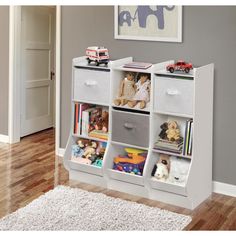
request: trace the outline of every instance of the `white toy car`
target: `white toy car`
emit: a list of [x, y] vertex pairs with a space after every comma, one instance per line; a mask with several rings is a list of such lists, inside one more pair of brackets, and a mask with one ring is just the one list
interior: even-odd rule
[[108, 49], [104, 47], [92, 46], [94, 47], [88, 47], [86, 50], [86, 57], [88, 61], [89, 65], [91, 62], [95, 62], [98, 67], [100, 65], [98, 64], [103, 64], [107, 65], [109, 61], [109, 56]]

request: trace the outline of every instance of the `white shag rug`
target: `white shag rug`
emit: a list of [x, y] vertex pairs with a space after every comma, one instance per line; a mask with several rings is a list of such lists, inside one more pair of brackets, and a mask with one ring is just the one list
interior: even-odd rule
[[5, 217], [0, 220], [0, 230], [81, 230], [85, 231], [112, 230], [175, 230], [181, 230], [191, 222], [191, 217], [175, 213], [157, 208], [144, 205], [107, 196], [101, 193], [95, 193], [82, 190], [77, 188], [72, 188], [63, 186], [59, 186], [54, 189], [41, 196], [26, 206]]

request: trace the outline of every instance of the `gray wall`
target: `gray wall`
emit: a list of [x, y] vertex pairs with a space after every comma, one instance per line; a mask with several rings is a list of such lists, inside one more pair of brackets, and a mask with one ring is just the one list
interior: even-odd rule
[[8, 91], [9, 71], [8, 73], [9, 65], [9, 7], [5, 6], [0, 6], [0, 134], [7, 135], [8, 135]]
[[234, 123], [236, 119], [236, 94], [235, 90], [236, 86], [235, 70], [236, 56], [236, 7], [200, 7], [192, 6], [184, 7], [183, 12], [183, 43], [171, 43], [134, 41], [114, 40], [113, 33], [113, 7], [102, 6], [94, 7], [90, 7], [62, 7], [62, 82], [61, 127], [62, 131], [61, 136], [61, 147], [65, 147], [69, 133], [71, 117], [70, 118], [71, 106], [71, 61], [73, 57], [84, 55], [85, 47], [93, 45], [103, 45], [109, 48], [110, 54], [113, 58], [119, 58], [129, 56], [133, 56], [135, 60], [150, 62], [159, 62], [170, 59], [182, 59], [193, 62], [196, 65], [200, 65], [215, 62], [214, 126], [214, 143], [213, 180], [236, 185], [236, 172], [235, 143], [236, 126]]

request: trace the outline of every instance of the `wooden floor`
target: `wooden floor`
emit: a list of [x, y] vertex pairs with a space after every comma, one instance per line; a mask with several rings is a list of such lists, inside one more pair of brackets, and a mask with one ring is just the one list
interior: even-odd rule
[[186, 230], [236, 230], [236, 198], [231, 197], [214, 193], [211, 198], [207, 200], [196, 209], [192, 211], [165, 204], [159, 202], [138, 197], [77, 182], [68, 180], [68, 173], [60, 162], [60, 158], [55, 156], [54, 148], [54, 130], [51, 129], [23, 138], [19, 144], [10, 145], [0, 143], [0, 218], [26, 205], [36, 198], [58, 185], [67, 185], [73, 187], [78, 187], [95, 192], [102, 192], [110, 196], [117, 197], [124, 199], [162, 208], [179, 213], [191, 215], [193, 219], [191, 223], [186, 228]]

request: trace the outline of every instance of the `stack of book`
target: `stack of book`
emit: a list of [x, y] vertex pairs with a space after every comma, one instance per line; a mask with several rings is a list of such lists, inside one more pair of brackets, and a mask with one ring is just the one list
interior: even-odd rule
[[90, 132], [89, 132], [88, 136], [94, 138], [105, 140], [109, 139], [108, 138], [108, 134], [104, 132], [101, 130], [94, 130]]
[[181, 139], [178, 141], [170, 141], [163, 139], [160, 138], [154, 145], [154, 149], [155, 149], [171, 152], [179, 154], [183, 153], [182, 152], [183, 144], [183, 140]]
[[192, 154], [193, 138], [193, 119], [190, 119], [186, 121], [185, 135], [183, 149], [183, 155], [186, 155], [191, 156]]
[[74, 112], [74, 134], [83, 136], [84, 137], [91, 137], [99, 139], [106, 140], [108, 139], [108, 133], [101, 130], [96, 130], [95, 128], [96, 122], [100, 119], [101, 119], [103, 108], [95, 105], [80, 103], [75, 103]]

